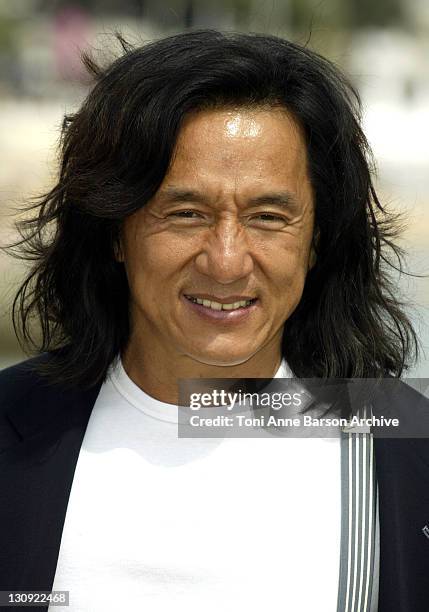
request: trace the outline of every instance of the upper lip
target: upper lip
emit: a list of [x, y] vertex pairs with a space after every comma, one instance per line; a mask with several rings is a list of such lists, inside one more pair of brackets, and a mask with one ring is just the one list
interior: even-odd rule
[[197, 293], [198, 294], [189, 293], [185, 293], [185, 296], [194, 298], [195, 299], [205, 299], [211, 301], [217, 302], [223, 304], [227, 304], [234, 303], [242, 301], [247, 301], [252, 300], [257, 298], [251, 296], [235, 295], [224, 297], [223, 298], [207, 294]]

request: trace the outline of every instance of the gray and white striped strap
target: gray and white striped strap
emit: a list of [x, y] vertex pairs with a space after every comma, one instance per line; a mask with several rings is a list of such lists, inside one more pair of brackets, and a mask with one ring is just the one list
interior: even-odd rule
[[375, 467], [373, 437], [372, 433], [347, 433], [341, 432], [341, 498], [342, 510], [340, 568], [337, 612], [373, 612], [377, 610], [378, 588], [378, 530], [377, 507], [377, 484], [375, 474]]

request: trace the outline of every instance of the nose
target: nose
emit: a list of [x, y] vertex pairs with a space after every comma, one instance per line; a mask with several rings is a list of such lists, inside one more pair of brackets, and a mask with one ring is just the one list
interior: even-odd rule
[[212, 226], [204, 235], [202, 247], [195, 259], [195, 264], [198, 271], [221, 284], [230, 284], [246, 277], [252, 272], [254, 264], [250, 251], [249, 240], [245, 230], [236, 219], [222, 219]]

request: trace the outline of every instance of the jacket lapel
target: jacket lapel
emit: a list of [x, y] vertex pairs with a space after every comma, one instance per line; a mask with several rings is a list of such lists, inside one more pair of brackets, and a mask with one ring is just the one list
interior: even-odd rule
[[[386, 392], [375, 407], [375, 416], [396, 417], [399, 421], [399, 428], [374, 428], [374, 438], [375, 458], [379, 497], [380, 549], [379, 604], [378, 612], [427, 612], [429, 608], [429, 459], [429, 402], [427, 398], [399, 380], [385, 384]], [[426, 525], [428, 529], [428, 536], [425, 532]]]
[[379, 612], [427, 612], [429, 608], [429, 539], [425, 532], [425, 526], [429, 527], [429, 441], [425, 439], [394, 439], [380, 438], [374, 440], [379, 497], [380, 543]]
[[2, 502], [0, 506], [1, 543], [0, 548], [0, 590], [51, 590], [54, 578], [67, 506], [76, 465], [87, 424], [101, 384], [87, 391], [67, 391], [45, 384], [30, 384], [6, 411], [6, 417], [16, 441], [0, 453], [0, 481]]

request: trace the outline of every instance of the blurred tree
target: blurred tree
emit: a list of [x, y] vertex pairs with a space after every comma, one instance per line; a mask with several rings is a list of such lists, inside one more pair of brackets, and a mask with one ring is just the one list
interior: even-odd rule
[[331, 0], [327, 1], [315, 0], [289, 0], [289, 8], [290, 26], [295, 30], [309, 32], [316, 28], [318, 29], [322, 27], [339, 28], [344, 24], [347, 19], [349, 11], [348, 6], [350, 0]]
[[293, 28], [298, 30], [307, 29], [312, 26], [316, 27], [325, 26], [339, 28], [381, 27], [399, 24], [403, 24], [405, 19], [404, 0], [330, 0], [326, 1], [316, 0], [289, 0], [291, 24]]
[[231, 5], [232, 9], [234, 24], [235, 26], [245, 28], [248, 24], [251, 16], [252, 10], [252, 2], [248, 0], [229, 0], [229, 4]]
[[205, 14], [210, 25], [222, 24], [230, 20], [232, 26], [244, 29], [262, 17], [269, 21], [272, 14], [274, 17], [273, 29], [284, 27], [300, 31], [308, 31], [321, 28], [330, 28], [379, 27], [402, 24], [407, 20], [406, 0], [227, 0], [42, 0], [34, 0], [42, 9], [48, 12], [54, 11], [66, 5], [73, 5], [88, 9], [96, 14], [130, 15], [149, 18], [168, 28], [173, 27], [205, 27]]
[[0, 15], [0, 53], [7, 52], [15, 50], [16, 46], [16, 34], [19, 23], [17, 19], [12, 18]]
[[0, 15], [0, 86], [5, 85], [19, 93], [22, 86], [22, 77], [19, 59], [19, 46], [18, 41], [20, 21], [17, 19]]
[[191, 28], [194, 24], [194, 1], [192, 0], [187, 0], [185, 6], [184, 20], [184, 24], [186, 28]]
[[406, 20], [406, 15], [404, 9], [404, 3], [400, 0], [348, 0], [349, 6], [350, 25], [357, 27], [369, 27], [373, 26], [384, 27], [394, 25], [403, 25]]

